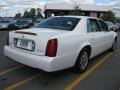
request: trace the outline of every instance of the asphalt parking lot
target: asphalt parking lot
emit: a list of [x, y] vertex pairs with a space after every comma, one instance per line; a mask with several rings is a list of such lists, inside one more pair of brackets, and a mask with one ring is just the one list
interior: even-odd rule
[[118, 41], [116, 50], [114, 53], [107, 51], [104, 53], [96, 57], [91, 61], [89, 66], [86, 72], [79, 74], [74, 73], [71, 69], [64, 70], [56, 72], [51, 73], [47, 73], [40, 70], [29, 67], [16, 62], [4, 56], [3, 52], [3, 48], [6, 42], [7, 34], [8, 36], [8, 31], [0, 31], [0, 90], [120, 90], [120, 32], [118, 32]]

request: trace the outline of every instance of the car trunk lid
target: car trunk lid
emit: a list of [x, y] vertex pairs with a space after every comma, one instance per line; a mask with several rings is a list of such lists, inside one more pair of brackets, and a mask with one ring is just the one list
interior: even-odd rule
[[[9, 37], [10, 47], [11, 47], [18, 50], [29, 53], [37, 55], [45, 55], [46, 45], [47, 47], [48, 40], [50, 40], [52, 36], [61, 34], [66, 32], [68, 31], [60, 30], [51, 29], [35, 28], [31, 28], [33, 29], [28, 29], [15, 31], [11, 32]], [[30, 45], [28, 44], [29, 47], [28, 48], [24, 47], [25, 48], [21, 47], [20, 46], [21, 43], [20, 42], [26, 42], [26, 41], [30, 43], [33, 43]], [[17, 43], [18, 46], [15, 46], [15, 39], [19, 40], [16, 42], [18, 43], [19, 41], [19, 46]], [[31, 50], [32, 45], [34, 46], [35, 45], [34, 50]], [[24, 44], [25, 46], [25, 43]], [[34, 45], [33, 44], [34, 43]]]

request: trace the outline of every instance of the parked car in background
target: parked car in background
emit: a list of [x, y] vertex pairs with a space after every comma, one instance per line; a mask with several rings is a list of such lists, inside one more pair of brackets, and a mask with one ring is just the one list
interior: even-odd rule
[[118, 30], [120, 31], [120, 21], [119, 21], [114, 24], [117, 26], [118, 26]]
[[32, 18], [25, 18], [23, 19], [31, 23], [33, 22]]
[[95, 18], [91, 17], [79, 16], [58, 16], [56, 17], [52, 17], [47, 19], [43, 21], [34, 28], [28, 29], [23, 30], [13, 31], [9, 33], [9, 37], [7, 41], [7, 45], [4, 48], [4, 55], [16, 61], [21, 63], [32, 67], [41, 69], [45, 71], [50, 72], [61, 70], [67, 68], [73, 67], [75, 71], [80, 72], [84, 72], [86, 69], [91, 59], [92, 58], [100, 54], [109, 49], [109, 50], [114, 51], [116, 46], [117, 38], [117, 33], [113, 31], [109, 31], [107, 25], [100, 19]]
[[1, 19], [0, 22], [0, 30], [2, 30], [7, 29], [5, 30], [9, 29], [11, 29], [9, 28], [13, 25], [12, 24], [9, 19]]
[[22, 20], [18, 19], [18, 21], [17, 19], [14, 25], [16, 30], [17, 29], [22, 29], [31, 28], [33, 25], [32, 21], [28, 20], [20, 19]]
[[44, 20], [44, 18], [39, 18], [37, 19], [36, 20], [34, 26], [35, 24], [35, 26], [40, 23], [40, 22]]
[[119, 26], [115, 24], [115, 31], [118, 31], [119, 30]]
[[118, 26], [113, 23], [109, 21], [105, 21], [105, 22], [107, 25], [109, 30], [117, 31], [118, 30]]

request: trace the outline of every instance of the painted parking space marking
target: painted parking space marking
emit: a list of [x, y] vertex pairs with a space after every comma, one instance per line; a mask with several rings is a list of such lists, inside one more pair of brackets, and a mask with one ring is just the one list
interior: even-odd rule
[[0, 76], [1, 76], [10, 72], [14, 71], [23, 67], [23, 65], [18, 65], [20, 66], [13, 67], [4, 71], [0, 72]]
[[114, 53], [110, 52], [112, 53], [109, 53], [97, 63], [92, 67], [85, 72], [79, 76], [78, 77], [78, 78], [68, 85], [65, 89], [66, 90], [72, 90], [83, 80], [94, 71], [100, 66], [107, 60], [108, 60], [108, 58]]
[[16, 83], [5, 88], [2, 90], [16, 90], [16, 88], [21, 86], [25, 84], [38, 77], [43, 74], [39, 73], [31, 76], [29, 76], [29, 77], [17, 82], [18, 83]]

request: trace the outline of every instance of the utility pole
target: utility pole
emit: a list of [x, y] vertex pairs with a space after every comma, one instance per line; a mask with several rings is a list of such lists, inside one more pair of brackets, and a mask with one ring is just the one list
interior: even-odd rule
[[0, 18], [1, 16], [1, 5], [0, 7]]
[[6, 15], [4, 16], [7, 17], [8, 15], [8, 10], [4, 10]]

